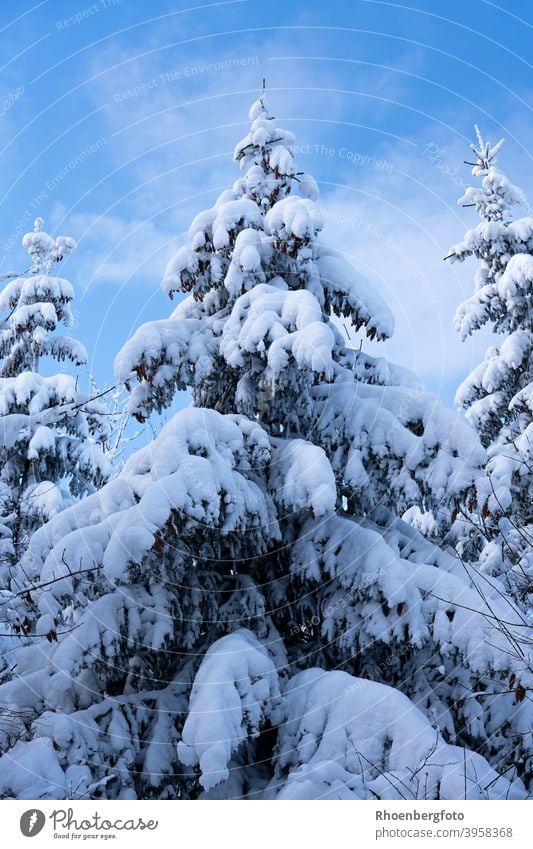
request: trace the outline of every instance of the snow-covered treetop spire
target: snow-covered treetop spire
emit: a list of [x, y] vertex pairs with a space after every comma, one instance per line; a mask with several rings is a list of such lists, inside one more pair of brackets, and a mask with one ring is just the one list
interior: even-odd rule
[[70, 304], [74, 296], [73, 287], [69, 281], [52, 275], [52, 267], [75, 250], [76, 244], [72, 238], [65, 236], [52, 237], [42, 230], [43, 219], [36, 218], [33, 232], [26, 233], [21, 242], [30, 255], [32, 262], [28, 277], [21, 276], [9, 282], [0, 293], [0, 313], [6, 312], [7, 316], [0, 325], [0, 377], [13, 377], [24, 371], [37, 371], [40, 357], [50, 356], [59, 361], [68, 359], [78, 365], [85, 364], [87, 357], [84, 347], [70, 336], [51, 336], [61, 323], [66, 327], [72, 326], [73, 320]]
[[467, 164], [472, 165], [472, 174], [477, 177], [483, 177], [481, 186], [468, 187], [462, 197], [457, 202], [461, 207], [474, 206], [484, 221], [509, 221], [511, 217], [511, 207], [515, 204], [525, 205], [526, 201], [522, 191], [511, 183], [508, 179], [496, 166], [496, 157], [505, 142], [503, 138], [494, 145], [489, 141], [485, 140], [478, 126], [474, 125], [478, 144], [469, 145], [476, 156], [476, 162]]
[[516, 254], [531, 254], [531, 235], [533, 228], [533, 219], [529, 216], [512, 221], [512, 207], [517, 204], [527, 207], [527, 201], [521, 189], [514, 185], [494, 164], [496, 155], [502, 147], [503, 139], [494, 146], [484, 140], [478, 127], [476, 127], [478, 146], [470, 145], [478, 158], [473, 168], [473, 174], [482, 178], [481, 186], [470, 186], [458, 200], [457, 205], [475, 207], [481, 219], [478, 225], [467, 230], [462, 241], [452, 247], [446, 259], [461, 262], [473, 255], [481, 261], [475, 275], [475, 294], [459, 306], [454, 321], [455, 326], [463, 339], [487, 322], [492, 322], [494, 330], [499, 333], [513, 328], [508, 323], [509, 311], [505, 304], [506, 297], [499, 290], [500, 282], [510, 258]]
[[[268, 209], [278, 200], [288, 195], [291, 191], [292, 181], [303, 175], [298, 173], [291, 147], [295, 141], [293, 134], [276, 126], [275, 118], [268, 108], [267, 95], [263, 92], [260, 98], [254, 102], [249, 111], [251, 126], [250, 131], [237, 145], [234, 152], [234, 160], [240, 163], [241, 170], [247, 170], [242, 187], [263, 209]], [[319, 193], [315, 191], [314, 198]]]
[[[194, 219], [188, 233], [189, 244], [183, 247], [169, 263], [164, 275], [163, 288], [171, 298], [175, 292], [191, 292], [196, 301], [202, 301], [208, 312], [215, 312], [258, 283], [265, 282], [264, 268], [266, 256], [258, 256], [271, 248], [276, 236], [266, 219], [267, 214], [276, 207], [286, 220], [288, 214], [298, 243], [290, 245], [294, 250], [309, 243], [322, 227], [321, 216], [311, 203], [319, 196], [315, 179], [298, 170], [292, 149], [295, 139], [292, 133], [278, 127], [264, 92], [248, 111], [251, 124], [248, 134], [236, 145], [234, 156], [244, 174], [227, 190], [220, 195], [213, 207], [198, 214]], [[287, 256], [288, 264], [297, 257], [294, 252]], [[294, 287], [300, 287], [302, 280], [296, 279]], [[280, 220], [280, 227], [288, 223]], [[264, 250], [257, 250], [260, 243]], [[310, 260], [312, 251], [308, 250]]]
[[54, 238], [42, 230], [44, 220], [39, 217], [35, 219], [33, 232], [27, 233], [23, 238], [23, 245], [28, 251], [32, 260], [32, 265], [30, 270], [32, 274], [50, 274], [54, 264], [59, 262], [74, 251], [76, 244], [72, 238], [64, 236]]
[[477, 139], [477, 145], [471, 144], [470, 146], [477, 158], [472, 171], [473, 175], [478, 176], [486, 174], [491, 166], [496, 166], [496, 157], [505, 142], [504, 138], [500, 139], [494, 146], [490, 141], [485, 141], [478, 125], [474, 125]]

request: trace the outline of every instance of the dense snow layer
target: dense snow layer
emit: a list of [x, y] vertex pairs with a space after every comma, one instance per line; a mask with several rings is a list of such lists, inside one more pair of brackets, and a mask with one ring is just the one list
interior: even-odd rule
[[201, 784], [207, 791], [229, 777], [228, 765], [234, 751], [249, 738], [258, 737], [267, 717], [272, 717], [281, 701], [277, 670], [267, 650], [249, 630], [241, 629], [215, 642], [207, 652], [193, 683], [188, 713], [178, 750], [179, 758], [186, 766], [199, 766]]
[[271, 784], [270, 793], [279, 799], [523, 799], [526, 795], [520, 782], [510, 783], [494, 771], [480, 755], [444, 743], [438, 732], [415, 706], [402, 694], [379, 683], [355, 678], [341, 671], [325, 672], [320, 669], [308, 669], [292, 677], [284, 693], [283, 708], [284, 714], [276, 758], [276, 775]]

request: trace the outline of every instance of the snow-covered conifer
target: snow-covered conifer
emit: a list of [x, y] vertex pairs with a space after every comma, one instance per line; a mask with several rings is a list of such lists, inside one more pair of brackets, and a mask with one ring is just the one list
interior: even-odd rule
[[27, 615], [36, 636], [57, 622], [57, 642], [37, 641], [17, 653], [17, 675], [0, 687], [0, 701], [35, 718], [6, 733], [0, 767], [0, 793], [10, 797], [203, 798], [460, 798], [523, 797], [527, 763], [531, 679], [523, 647], [514, 634], [516, 615], [487, 576], [479, 589], [458, 560], [426, 541], [397, 515], [416, 504], [429, 509], [474, 484], [486, 455], [463, 419], [442, 409], [407, 371], [348, 347], [331, 315], [344, 315], [371, 338], [385, 338], [394, 330], [390, 310], [342, 256], [321, 243], [316, 183], [294, 164], [292, 134], [278, 127], [263, 96], [251, 107], [251, 129], [234, 153], [243, 175], [191, 224], [188, 243], [168, 265], [162, 285], [170, 295], [187, 292], [169, 319], [143, 325], [116, 358], [116, 376], [131, 390], [130, 411], [141, 421], [170, 404], [176, 390], [190, 388], [194, 404], [171, 419], [152, 443], [130, 457], [118, 477], [35, 532], [26, 561], [47, 592], [33, 591]]
[[[31, 575], [20, 563], [32, 532], [79, 497], [94, 491], [109, 478], [110, 465], [101, 449], [107, 434], [106, 419], [101, 416], [102, 404], [79, 391], [77, 376], [63, 373], [49, 374], [54, 362], [70, 361], [75, 367], [84, 364], [87, 358], [84, 347], [73, 337], [56, 331], [73, 325], [71, 306], [73, 290], [70, 281], [53, 275], [55, 265], [75, 249], [75, 241], [69, 237], [53, 237], [42, 230], [42, 220], [37, 218], [33, 232], [24, 235], [23, 244], [31, 256], [31, 265], [28, 273], [10, 280], [0, 293], [0, 311], [4, 316], [0, 331], [0, 557], [3, 587], [15, 592], [25, 587]], [[19, 633], [27, 631], [26, 617], [10, 611], [11, 624]]]
[[476, 517], [476, 531], [482, 567], [490, 574], [502, 576], [519, 600], [530, 607], [533, 590], [533, 348], [533, 217], [512, 218], [512, 207], [516, 204], [526, 205], [524, 196], [496, 166], [496, 156], [504, 140], [493, 146], [484, 140], [477, 128], [478, 144], [472, 146], [476, 159], [472, 173], [481, 179], [481, 186], [469, 187], [459, 202], [464, 206], [475, 206], [481, 218], [480, 224], [467, 231], [464, 240], [452, 248], [449, 259], [462, 261], [473, 255], [479, 262], [475, 277], [475, 293], [457, 309], [455, 324], [463, 339], [480, 327], [489, 325], [497, 335], [496, 344], [488, 348], [484, 359], [458, 388], [456, 403], [465, 410], [467, 418], [478, 431], [488, 453], [486, 473], [477, 483], [476, 498], [466, 502], [465, 515]]

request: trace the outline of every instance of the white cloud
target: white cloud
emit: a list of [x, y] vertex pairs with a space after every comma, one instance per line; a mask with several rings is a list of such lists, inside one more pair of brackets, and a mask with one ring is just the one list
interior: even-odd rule
[[162, 268], [176, 249], [175, 233], [166, 230], [150, 219], [127, 219], [115, 214], [76, 213], [70, 214], [63, 206], [56, 205], [50, 213], [50, 224], [52, 228], [66, 229], [75, 235], [78, 246], [75, 263], [80, 284], [81, 298], [89, 288], [102, 283], [119, 287], [125, 286], [133, 279], [145, 279], [152, 287], [160, 280]]

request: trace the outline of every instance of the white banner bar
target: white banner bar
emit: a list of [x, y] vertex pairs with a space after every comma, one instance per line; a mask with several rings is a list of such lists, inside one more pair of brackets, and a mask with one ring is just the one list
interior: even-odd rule
[[390, 802], [222, 802], [116, 801], [32, 802], [4, 801], [2, 811], [2, 842], [5, 847], [31, 847], [35, 849], [72, 844], [100, 846], [177, 848], [187, 845], [220, 849], [286, 849], [325, 849], [342, 846], [348, 849], [365, 849], [374, 845], [379, 849], [442, 847], [497, 847], [501, 849], [523, 849], [533, 846], [531, 819], [533, 809], [529, 802]]

